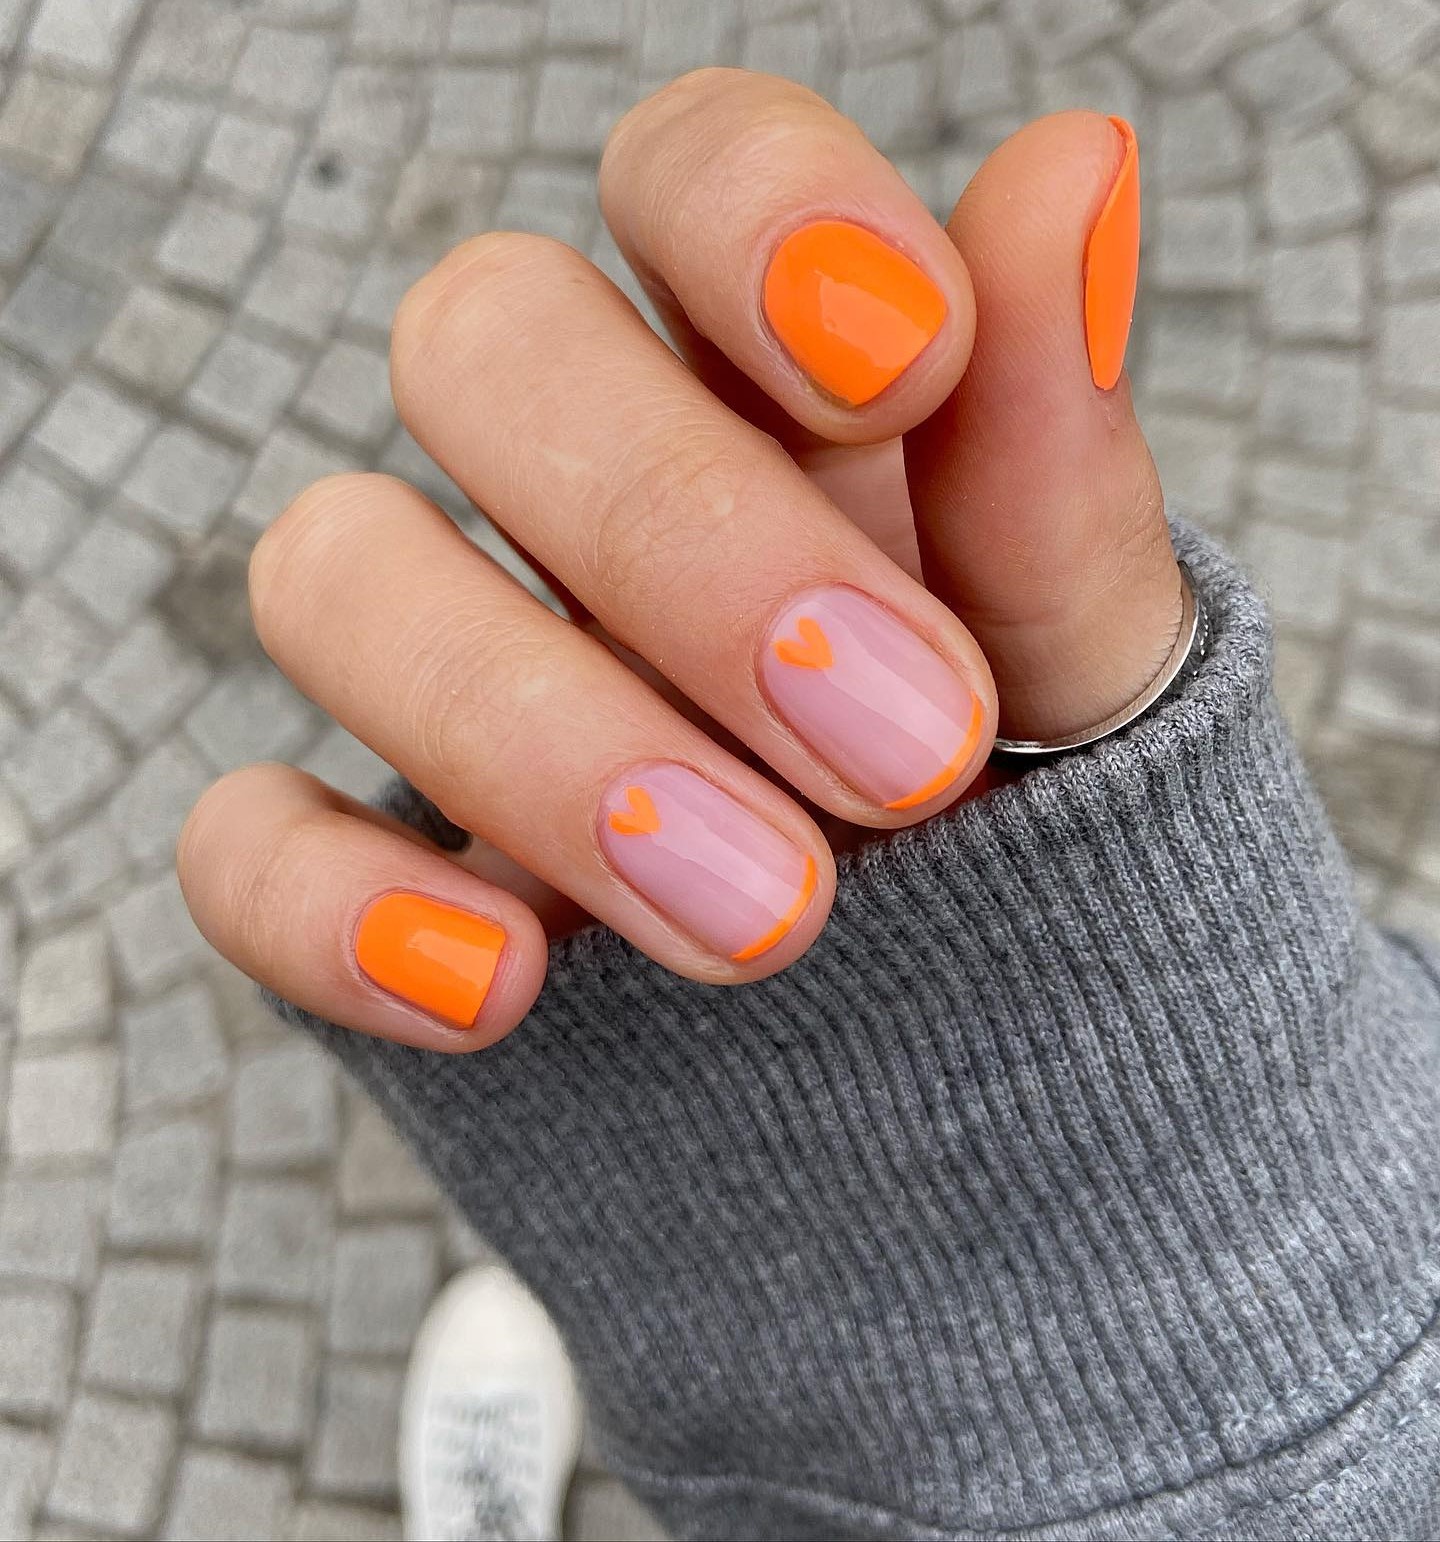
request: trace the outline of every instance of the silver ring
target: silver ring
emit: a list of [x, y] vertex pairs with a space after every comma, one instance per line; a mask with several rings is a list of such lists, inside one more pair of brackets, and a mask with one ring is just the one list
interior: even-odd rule
[[1209, 639], [1208, 618], [1203, 599], [1185, 562], [1179, 563], [1182, 610], [1177, 636], [1168, 656], [1148, 686], [1126, 706], [1094, 726], [1050, 740], [1035, 740], [996, 738], [993, 749], [999, 754], [1030, 757], [1049, 756], [1089, 746], [1125, 729], [1178, 689], [1196, 673], [1205, 656]]

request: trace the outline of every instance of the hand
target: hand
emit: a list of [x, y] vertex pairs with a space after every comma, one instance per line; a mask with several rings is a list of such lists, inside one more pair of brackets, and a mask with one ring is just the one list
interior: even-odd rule
[[529, 235], [485, 234], [452, 253], [405, 298], [395, 321], [391, 367], [399, 413], [421, 445], [587, 612], [572, 626], [520, 589], [414, 489], [378, 474], [335, 477], [308, 490], [261, 539], [251, 563], [251, 598], [260, 639], [285, 673], [476, 837], [457, 859], [292, 768], [262, 765], [228, 776], [201, 799], [180, 839], [180, 877], [198, 924], [222, 954], [293, 1002], [359, 1030], [438, 1050], [477, 1049], [515, 1027], [541, 987], [549, 936], [596, 917], [673, 971], [719, 985], [761, 978], [797, 960], [823, 926], [836, 882], [833, 852], [860, 828], [891, 829], [931, 817], [977, 784], [996, 733], [1044, 738], [1099, 721], [1139, 693], [1170, 650], [1179, 622], [1179, 581], [1155, 476], [1120, 370], [1134, 287], [1138, 185], [1129, 131], [1096, 114], [1070, 113], [1030, 124], [989, 157], [943, 229], [855, 127], [797, 85], [740, 71], [708, 70], [682, 78], [634, 109], [614, 130], [599, 177], [606, 220], [674, 336], [682, 364], [609, 281], [571, 248]]

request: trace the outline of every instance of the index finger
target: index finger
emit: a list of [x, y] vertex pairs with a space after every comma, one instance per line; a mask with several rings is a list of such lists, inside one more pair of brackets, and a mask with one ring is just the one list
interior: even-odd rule
[[682, 77], [634, 108], [614, 130], [600, 169], [601, 202], [616, 241], [679, 342], [711, 386], [706, 356], [710, 344], [801, 425], [836, 443], [872, 443], [894, 438], [936, 411], [965, 372], [976, 326], [969, 272], [945, 232], [898, 173], [853, 124], [813, 93], [789, 81], [739, 70], [707, 69]]

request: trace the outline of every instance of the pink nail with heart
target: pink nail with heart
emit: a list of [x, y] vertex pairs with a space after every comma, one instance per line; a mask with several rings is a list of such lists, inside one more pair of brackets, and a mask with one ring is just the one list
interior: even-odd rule
[[632, 767], [610, 784], [601, 798], [597, 827], [600, 846], [612, 867], [641, 894], [710, 949], [736, 962], [748, 962], [776, 946], [801, 918], [814, 895], [818, 876], [814, 858], [698, 773], [674, 762], [653, 762]]
[[984, 706], [957, 671], [912, 629], [882, 605], [848, 586], [814, 588], [792, 599], [777, 616], [763, 647], [759, 669], [762, 687], [774, 708], [796, 734], [849, 785], [871, 801], [893, 811], [929, 803], [960, 780], [975, 758], [984, 732]]

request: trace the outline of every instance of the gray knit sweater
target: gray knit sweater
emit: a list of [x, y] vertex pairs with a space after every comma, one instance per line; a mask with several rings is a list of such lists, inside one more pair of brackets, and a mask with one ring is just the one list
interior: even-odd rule
[[[509, 1040], [472, 1058], [438, 1057], [307, 1022], [374, 1093], [465, 1212], [547, 1302], [576, 1356], [606, 1457], [678, 1534], [707, 1537], [1395, 1538], [1440, 1534], [1440, 988], [1435, 957], [1377, 932], [1357, 914], [1346, 869], [1271, 697], [1263, 608], [1223, 556], [1185, 528], [1176, 533], [1212, 609], [1213, 651], [1183, 694], [1127, 734], [846, 859], [830, 925], [806, 957], [773, 980], [728, 990], [675, 978], [601, 928], [556, 944], [542, 1000]], [[456, 832], [404, 790], [394, 805], [442, 839]]]

